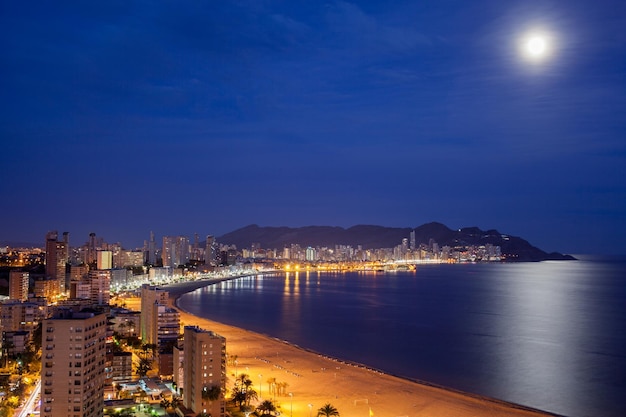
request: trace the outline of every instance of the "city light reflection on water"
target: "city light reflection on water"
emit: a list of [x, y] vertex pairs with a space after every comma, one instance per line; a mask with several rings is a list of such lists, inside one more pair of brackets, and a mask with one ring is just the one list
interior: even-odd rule
[[199, 315], [273, 336], [333, 356], [366, 364], [394, 374], [420, 379], [569, 416], [626, 416], [626, 408], [621, 400], [626, 394], [626, 359], [623, 354], [626, 341], [626, 265], [585, 262], [543, 262], [522, 264], [445, 265], [421, 267], [415, 272], [380, 273], [335, 273], [302, 272], [262, 277], [248, 277], [218, 284], [206, 292], [195, 292], [180, 298], [184, 308]]

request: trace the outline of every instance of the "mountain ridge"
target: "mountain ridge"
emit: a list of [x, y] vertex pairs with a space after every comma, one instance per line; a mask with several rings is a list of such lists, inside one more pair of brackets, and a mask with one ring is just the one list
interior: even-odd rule
[[494, 229], [484, 231], [474, 226], [454, 230], [439, 222], [429, 222], [413, 228], [388, 227], [375, 225], [357, 225], [346, 228], [335, 226], [307, 226], [294, 228], [285, 226], [262, 226], [251, 224], [217, 237], [217, 241], [223, 244], [234, 245], [239, 248], [251, 247], [252, 243], [258, 243], [262, 248], [278, 249], [293, 244], [316, 247], [340, 245], [361, 246], [365, 249], [388, 248], [401, 244], [403, 238], [409, 238], [411, 231], [415, 231], [416, 245], [429, 243], [431, 239], [441, 247], [445, 245], [452, 247], [465, 246], [480, 246], [488, 244], [500, 247], [507, 260], [524, 261], [563, 260], [574, 260], [572, 256], [556, 252], [548, 253], [532, 245], [527, 241], [520, 237], [503, 234]]

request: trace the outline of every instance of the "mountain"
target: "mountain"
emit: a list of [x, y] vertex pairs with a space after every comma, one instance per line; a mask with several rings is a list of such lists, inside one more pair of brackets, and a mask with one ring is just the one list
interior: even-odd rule
[[547, 253], [533, 246], [525, 240], [519, 237], [502, 234], [495, 230], [484, 231], [476, 227], [468, 227], [457, 230], [453, 230], [440, 223], [432, 222], [413, 228], [397, 228], [369, 225], [358, 225], [345, 229], [340, 227], [322, 226], [309, 226], [296, 228], [284, 227], [262, 227], [255, 224], [244, 227], [218, 237], [217, 241], [223, 244], [235, 245], [239, 248], [251, 247], [252, 243], [257, 243], [264, 248], [280, 249], [291, 244], [297, 244], [303, 247], [309, 246], [316, 247], [334, 247], [334, 245], [350, 245], [354, 247], [360, 245], [366, 249], [395, 247], [401, 243], [403, 238], [409, 238], [411, 231], [415, 231], [417, 245], [422, 243], [427, 244], [432, 240], [441, 247], [445, 245], [452, 247], [461, 246], [479, 246], [489, 244], [500, 246], [502, 253], [507, 255], [507, 259], [512, 259], [520, 261], [563, 260], [575, 259], [571, 256], [558, 253]]

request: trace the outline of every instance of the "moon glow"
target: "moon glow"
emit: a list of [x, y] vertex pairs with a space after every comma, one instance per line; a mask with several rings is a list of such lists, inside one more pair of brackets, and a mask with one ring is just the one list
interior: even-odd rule
[[553, 44], [554, 42], [552, 38], [548, 33], [540, 31], [531, 31], [520, 37], [518, 45], [520, 55], [525, 61], [536, 64], [546, 61], [551, 55], [554, 48]]

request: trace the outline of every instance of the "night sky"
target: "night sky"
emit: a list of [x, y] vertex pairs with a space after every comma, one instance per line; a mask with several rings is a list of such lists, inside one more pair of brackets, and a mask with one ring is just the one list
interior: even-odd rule
[[[454, 228], [476, 226], [522, 237], [544, 250], [571, 253], [626, 253], [626, 1], [564, 1], [503, 0], [360, 1], [83, 1], [3, 2], [0, 6], [0, 41], [1, 47], [0, 110], [0, 239], [42, 243], [48, 230], [69, 231], [72, 245], [83, 244], [91, 233], [133, 249], [154, 231], [156, 235], [219, 235], [255, 222], [261, 226], [352, 225], [361, 224], [412, 227], [436, 220]], [[532, 33], [542, 40], [536, 57], [524, 50]]]

